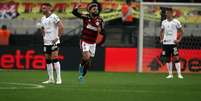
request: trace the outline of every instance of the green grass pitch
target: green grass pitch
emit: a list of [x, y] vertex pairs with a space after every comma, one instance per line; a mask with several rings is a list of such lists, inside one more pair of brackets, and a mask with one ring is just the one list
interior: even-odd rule
[[[201, 74], [184, 74], [185, 79], [181, 80], [175, 76], [172, 80], [165, 79], [166, 74], [154, 73], [116, 73], [94, 72], [90, 71], [86, 79], [84, 84], [80, 84], [77, 78], [79, 73], [74, 71], [62, 72], [63, 83], [62, 85], [48, 84], [41, 84], [41, 82], [45, 80], [48, 74], [44, 71], [35, 71], [29, 70], [31, 71], [19, 70], [21, 71], [15, 70], [0, 70], [0, 101], [29, 101], [27, 100], [34, 101], [201, 101]], [[36, 84], [45, 87], [43, 88], [34, 88]]]

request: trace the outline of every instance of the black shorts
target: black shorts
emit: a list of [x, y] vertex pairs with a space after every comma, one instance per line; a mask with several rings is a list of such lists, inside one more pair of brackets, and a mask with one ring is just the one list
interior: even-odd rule
[[44, 45], [43, 50], [45, 54], [50, 54], [55, 51], [58, 50], [59, 50], [59, 46], [61, 45], [57, 44], [55, 45]]
[[162, 48], [162, 56], [170, 57], [173, 56], [178, 56], [179, 54], [177, 45], [163, 45]]

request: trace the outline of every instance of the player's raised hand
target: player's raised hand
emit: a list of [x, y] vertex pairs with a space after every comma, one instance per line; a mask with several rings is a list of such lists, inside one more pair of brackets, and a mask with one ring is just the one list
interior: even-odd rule
[[75, 3], [74, 8], [80, 8], [81, 4], [81, 0], [74, 0]]
[[160, 40], [161, 45], [163, 42], [163, 40]]

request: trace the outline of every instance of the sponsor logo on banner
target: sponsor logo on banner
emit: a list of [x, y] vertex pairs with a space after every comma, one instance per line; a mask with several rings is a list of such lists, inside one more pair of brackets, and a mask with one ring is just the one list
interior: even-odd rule
[[[188, 49], [180, 49], [179, 52], [181, 67], [182, 72], [193, 73], [191, 72], [199, 73], [197, 72], [201, 73], [201, 50], [192, 49], [194, 50]], [[161, 61], [160, 56], [162, 52], [162, 50], [157, 48], [144, 48], [143, 53], [143, 71], [146, 72], [167, 72], [167, 69], [166, 64]], [[173, 70], [176, 70], [175, 67], [176, 66], [173, 66]]]
[[[46, 59], [44, 55], [36, 54], [38, 53], [34, 50], [26, 50], [26, 51], [24, 50], [22, 51], [18, 49], [16, 50], [14, 50], [8, 53], [0, 54], [0, 68], [7, 69], [39, 69], [44, 70], [46, 67]], [[59, 56], [58, 59], [60, 60], [64, 60], [64, 56]], [[12, 52], [14, 51], [15, 53]]]

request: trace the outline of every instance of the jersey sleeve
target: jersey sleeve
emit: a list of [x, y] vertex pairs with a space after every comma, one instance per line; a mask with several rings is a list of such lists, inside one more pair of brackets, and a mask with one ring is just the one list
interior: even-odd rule
[[164, 20], [163, 22], [162, 20], [161, 29], [164, 29], [165, 28], [164, 24]]
[[53, 21], [56, 25], [60, 20], [60, 18], [56, 15], [54, 15], [53, 17]]
[[85, 16], [87, 15], [80, 13], [78, 8], [74, 8], [72, 12], [73, 15], [77, 17], [82, 19], [87, 18]]
[[177, 20], [177, 21], [176, 25], [177, 29], [181, 28], [182, 26], [180, 22], [180, 21]]

